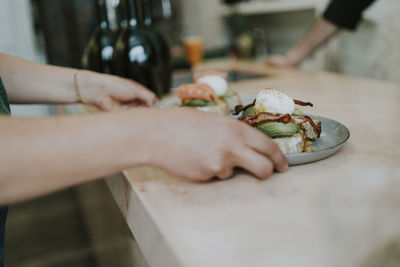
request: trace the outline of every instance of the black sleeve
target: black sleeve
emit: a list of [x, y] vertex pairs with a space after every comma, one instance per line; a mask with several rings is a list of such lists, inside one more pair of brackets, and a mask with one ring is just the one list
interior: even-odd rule
[[327, 20], [331, 22], [339, 27], [354, 30], [361, 19], [362, 13], [369, 5], [376, 0], [332, 0], [331, 2], [325, 11], [323, 17]]

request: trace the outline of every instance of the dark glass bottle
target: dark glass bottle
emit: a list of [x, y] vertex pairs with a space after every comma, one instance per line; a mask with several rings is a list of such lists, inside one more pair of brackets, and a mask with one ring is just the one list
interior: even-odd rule
[[163, 93], [161, 74], [161, 60], [157, 54], [157, 50], [153, 44], [149, 35], [146, 31], [143, 25], [142, 9], [141, 4], [138, 0], [123, 0], [128, 8], [128, 26], [119, 36], [115, 46], [114, 61], [115, 73], [120, 76], [132, 79], [144, 85], [154, 92], [160, 97]]
[[151, 39], [151, 40], [155, 46], [157, 55], [160, 60], [161, 58], [161, 64], [160, 69], [163, 91], [164, 95], [165, 94], [169, 93], [171, 85], [171, 80], [172, 70], [170, 50], [169, 46], [166, 40], [158, 30], [154, 27], [153, 22], [153, 18], [152, 9], [151, 5], [150, 0], [138, 0], [142, 1], [143, 13], [144, 24], [145, 28]]
[[241, 0], [225, 0], [223, 1], [225, 4], [232, 5], [230, 4], [235, 4], [243, 1]]
[[111, 30], [110, 25], [107, 14], [106, 0], [97, 0], [97, 15], [98, 23], [97, 27], [93, 33], [86, 49], [82, 60], [82, 64], [84, 68], [95, 71], [103, 73], [112, 73], [113, 59], [112, 60], [113, 55], [116, 36]]
[[128, 21], [127, 8], [125, 4], [125, 1], [121, 0], [120, 0], [117, 6], [116, 11], [117, 28], [116, 33], [117, 38], [128, 25]]

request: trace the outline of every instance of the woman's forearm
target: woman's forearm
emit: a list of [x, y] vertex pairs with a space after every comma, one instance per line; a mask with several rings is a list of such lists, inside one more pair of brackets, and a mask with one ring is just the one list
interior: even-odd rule
[[58, 67], [31, 62], [3, 54], [0, 53], [0, 75], [7, 90], [11, 103], [72, 103], [76, 102], [76, 97], [74, 81], [74, 74], [76, 70], [71, 68]]
[[284, 171], [288, 169], [286, 159], [276, 143], [258, 130], [232, 118], [204, 112], [189, 108], [172, 108], [163, 110], [139, 108], [127, 111], [78, 117], [62, 117], [39, 119], [0, 117], [0, 205], [33, 197], [119, 171], [126, 168], [142, 165], [156, 166], [174, 175], [197, 181], [206, 181], [215, 176], [225, 180], [233, 174], [234, 167], [240, 167], [262, 179], [267, 178], [273, 170]]
[[69, 186], [113, 173], [125, 168], [143, 164], [146, 160], [146, 154], [143, 146], [146, 129], [142, 118], [151, 111], [137, 108], [134, 112], [127, 112], [76, 117], [63, 117], [32, 119], [0, 116], [0, 205], [33, 197]]

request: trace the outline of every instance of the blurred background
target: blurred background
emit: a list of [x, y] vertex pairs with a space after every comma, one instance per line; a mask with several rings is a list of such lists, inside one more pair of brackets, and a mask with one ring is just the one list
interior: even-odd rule
[[[103, 181], [72, 188], [49, 196], [12, 206], [10, 210], [7, 228], [6, 266], [109, 266], [113, 264], [117, 266], [145, 266], [141, 259], [140, 252]], [[183, 81], [181, 73], [190, 72], [190, 65], [185, 55], [184, 38], [199, 36], [204, 42], [204, 60], [235, 58], [260, 62], [265, 61], [269, 55], [284, 53], [295, 44], [316, 20], [329, 2], [328, 0], [255, 0], [249, 1], [227, 0], [151, 0], [150, 4], [152, 8], [153, 27], [162, 35], [170, 52], [170, 65], [168, 70], [172, 72], [172, 81], [167, 83], [173, 87]], [[88, 48], [90, 41], [99, 25], [99, 3], [104, 1], [110, 31], [118, 31], [122, 22], [118, 17], [119, 0], [0, 0], [0, 52], [9, 54], [33, 61], [77, 68], [88, 67]], [[363, 21], [356, 32], [343, 31], [299, 67], [304, 70], [325, 71], [396, 81], [400, 81], [400, 2], [396, 0], [378, 0], [364, 14]], [[54, 107], [43, 105], [13, 105], [12, 110], [13, 116], [40, 116], [54, 114]]]

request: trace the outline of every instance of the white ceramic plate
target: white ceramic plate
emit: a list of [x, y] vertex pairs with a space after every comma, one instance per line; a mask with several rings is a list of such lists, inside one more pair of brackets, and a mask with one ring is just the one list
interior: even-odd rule
[[322, 132], [320, 138], [312, 141], [313, 145], [310, 147], [314, 152], [307, 152], [291, 154], [286, 155], [289, 165], [296, 165], [308, 163], [320, 160], [328, 157], [332, 155], [338, 151], [345, 143], [349, 139], [350, 135], [349, 130], [345, 126], [338, 122], [327, 118], [317, 116], [309, 115], [312, 119], [321, 120]]
[[[291, 154], [286, 154], [289, 165], [296, 165], [308, 163], [320, 160], [328, 157], [336, 153], [345, 143], [350, 137], [350, 133], [347, 127], [340, 123], [331, 119], [312, 115], [308, 115], [313, 119], [321, 121], [322, 131], [321, 135], [319, 139], [313, 140], [313, 144], [310, 148], [314, 151], [312, 152], [307, 152]], [[175, 106], [181, 101], [175, 96], [170, 96], [165, 98], [158, 102], [157, 107], [160, 108], [165, 108]], [[255, 98], [247, 95], [239, 94], [241, 100], [244, 105], [251, 103]]]

